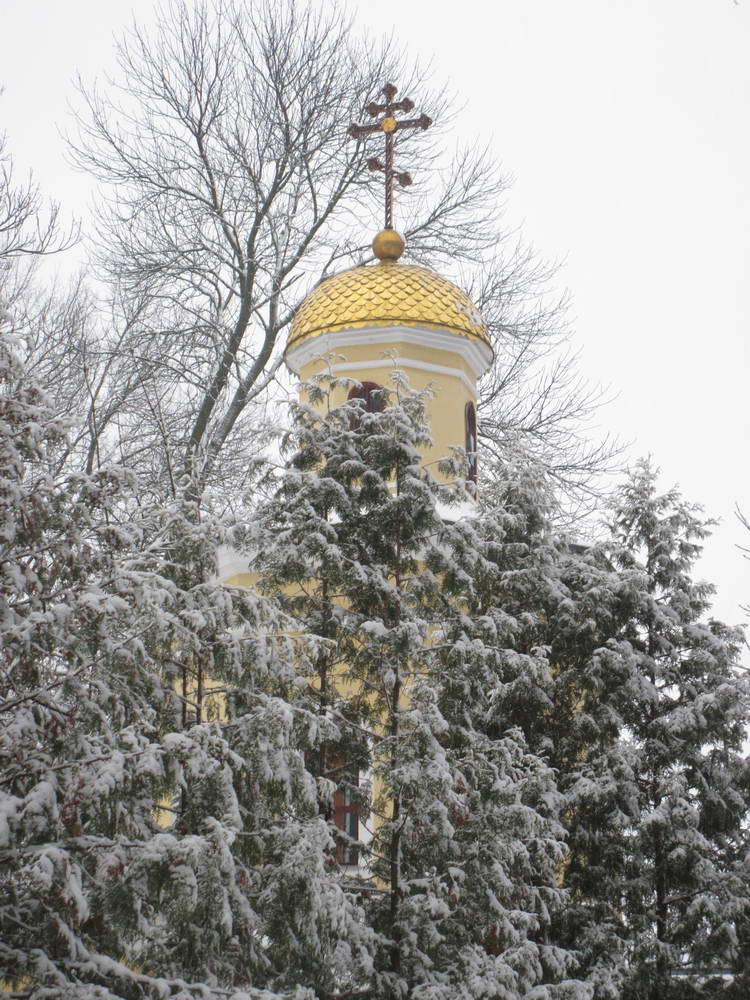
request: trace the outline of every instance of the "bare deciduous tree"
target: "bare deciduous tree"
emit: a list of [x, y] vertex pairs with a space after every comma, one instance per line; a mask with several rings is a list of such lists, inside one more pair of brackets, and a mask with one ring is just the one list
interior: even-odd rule
[[8, 322], [14, 325], [14, 316], [18, 308], [25, 308], [38, 268], [39, 259], [43, 256], [64, 251], [77, 241], [79, 230], [76, 223], [63, 224], [58, 203], [45, 201], [31, 174], [24, 180], [18, 180], [6, 136], [0, 133], [0, 309]]
[[77, 238], [78, 228], [73, 224], [65, 228], [61, 225], [60, 206], [55, 202], [45, 202], [37, 185], [31, 176], [18, 184], [16, 180], [13, 162], [7, 148], [7, 138], [0, 134], [0, 260], [26, 256], [36, 256], [59, 252], [71, 246]]
[[451, 104], [444, 90], [429, 92], [429, 74], [410, 63], [394, 43], [360, 38], [341, 9], [324, 14], [295, 0], [199, 0], [170, 0], [149, 36], [135, 25], [117, 46], [120, 74], [103, 89], [80, 88], [85, 101], [72, 147], [77, 161], [99, 179], [105, 192], [93, 245], [98, 266], [137, 319], [114, 348], [149, 377], [128, 396], [128, 407], [119, 413], [125, 460], [146, 466], [153, 482], [167, 470], [169, 483], [186, 474], [199, 484], [235, 486], [250, 449], [258, 447], [264, 434], [263, 407], [279, 383], [283, 334], [298, 303], [321, 276], [369, 258], [369, 238], [380, 226], [381, 183], [363, 167], [370, 150], [347, 137], [347, 128], [387, 80], [395, 80], [438, 125], [425, 134], [399, 133], [399, 158], [408, 167], [414, 157], [420, 181], [402, 200], [398, 211], [413, 259], [444, 268], [464, 267], [496, 338], [498, 363], [485, 388], [483, 433], [495, 449], [527, 446], [556, 467], [560, 484], [575, 491], [612, 452], [608, 445], [591, 447], [577, 435], [580, 420], [589, 414], [598, 397], [577, 381], [574, 360], [556, 353], [566, 334], [559, 308], [537, 308], [546, 275], [525, 251], [497, 257], [497, 247], [513, 246], [514, 236], [501, 228], [498, 213], [505, 182], [485, 150], [461, 152], [447, 163], [442, 152]]
[[59, 203], [47, 203], [31, 177], [19, 184], [15, 183], [13, 162], [5, 138], [0, 136], [0, 319], [22, 338], [29, 370], [45, 386], [60, 415], [71, 418], [72, 434], [66, 446], [55, 453], [55, 464], [82, 467], [89, 473], [105, 457], [112, 458], [119, 439], [115, 426], [137, 384], [140, 392], [149, 375], [118, 349], [125, 342], [137, 316], [137, 302], [130, 296], [125, 313], [122, 302], [115, 315], [106, 317], [82, 274], [65, 283], [49, 279], [40, 266], [44, 257], [67, 250], [78, 240], [79, 226], [75, 223], [64, 224]]
[[596, 508], [601, 493], [603, 473], [613, 470], [622, 447], [611, 437], [598, 435], [591, 422], [608, 395], [605, 387], [589, 384], [581, 374], [578, 355], [571, 349], [567, 294], [551, 295], [556, 269], [544, 263], [532, 250], [517, 243], [507, 255], [494, 260], [474, 284], [473, 295], [487, 322], [495, 351], [495, 362], [481, 382], [479, 433], [484, 449], [497, 459], [514, 461], [526, 456], [547, 473], [561, 503], [560, 514], [566, 519], [584, 517]]
[[29, 371], [47, 390], [59, 413], [71, 419], [71, 430], [65, 446], [57, 450], [56, 460], [60, 469], [73, 466], [89, 473], [104, 463], [121, 460], [123, 435], [121, 425], [133, 396], [148, 393], [155, 369], [128, 356], [126, 345], [140, 316], [138, 300], [130, 298], [125, 302], [115, 302], [109, 311], [104, 310], [81, 274], [65, 285], [55, 283], [45, 288], [34, 286], [16, 305], [13, 318], [17, 329], [24, 334]]
[[[157, 394], [140, 400], [142, 421], [148, 410], [154, 427], [164, 425], [165, 446], [178, 447], [184, 471], [211, 474], [217, 457], [233, 435], [245, 438], [256, 430], [248, 419], [275, 379], [281, 362], [280, 339], [297, 303], [319, 276], [366, 253], [357, 242], [376, 227], [375, 183], [363, 168], [364, 146], [348, 140], [345, 128], [388, 77], [414, 85], [421, 79], [418, 70], [406, 71], [403, 58], [391, 47], [356, 41], [349, 22], [338, 11], [323, 16], [294, 3], [244, 5], [224, 0], [190, 6], [183, 0], [174, 0], [149, 38], [135, 26], [119, 47], [121, 103], [96, 91], [88, 94], [76, 156], [108, 186], [109, 199], [102, 207], [96, 241], [98, 262], [124, 292], [143, 297], [147, 304], [127, 350], [163, 367]], [[502, 184], [486, 160], [470, 164], [463, 158], [443, 183], [434, 205], [408, 224], [411, 245], [417, 250], [480, 255], [492, 240], [474, 225], [475, 207]], [[420, 150], [421, 170], [436, 164], [438, 138], [430, 137]], [[432, 95], [427, 102], [434, 118], [445, 118], [443, 97]], [[365, 207], [370, 225], [353, 224]]]

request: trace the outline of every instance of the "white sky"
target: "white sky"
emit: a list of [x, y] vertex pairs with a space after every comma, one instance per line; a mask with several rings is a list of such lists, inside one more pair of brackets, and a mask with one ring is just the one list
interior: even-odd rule
[[[700, 502], [724, 523], [708, 545], [700, 571], [719, 588], [715, 613], [732, 623], [744, 619], [738, 604], [750, 602], [750, 568], [734, 546], [749, 543], [732, 514], [736, 502], [750, 514], [750, 347], [750, 0], [453, 0], [403, 0], [399, 3], [351, 1], [360, 23], [377, 32], [393, 29], [412, 53], [433, 62], [437, 80], [446, 77], [466, 107], [456, 124], [457, 140], [490, 137], [497, 157], [517, 180], [507, 200], [508, 217], [546, 257], [565, 261], [558, 282], [573, 293], [576, 338], [587, 377], [610, 384], [618, 397], [601, 414], [601, 427], [632, 441], [631, 457], [651, 453], [663, 470], [663, 486], [679, 482], [687, 498]], [[142, 24], [151, 18], [152, 0], [35, 0], [0, 0], [0, 120], [19, 168], [32, 168], [45, 193], [62, 201], [71, 213], [83, 215], [91, 183], [67, 165], [58, 129], [65, 128], [76, 72], [89, 80], [112, 66], [112, 37], [134, 14]]]

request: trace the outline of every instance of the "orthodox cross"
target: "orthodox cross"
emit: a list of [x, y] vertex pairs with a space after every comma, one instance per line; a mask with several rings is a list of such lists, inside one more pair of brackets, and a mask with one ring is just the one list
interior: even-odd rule
[[385, 133], [385, 163], [375, 156], [366, 161], [370, 170], [383, 172], [385, 176], [385, 229], [393, 229], [393, 191], [394, 179], [404, 188], [412, 183], [412, 177], [407, 172], [397, 173], [394, 169], [394, 133], [398, 130], [406, 128], [416, 128], [427, 129], [433, 122], [425, 113], [418, 118], [396, 120], [396, 111], [410, 112], [414, 107], [414, 102], [407, 97], [399, 101], [394, 100], [398, 89], [392, 84], [387, 84], [381, 89], [386, 101], [382, 105], [372, 101], [364, 110], [372, 117], [380, 119], [375, 123], [368, 125], [352, 124], [347, 131], [350, 136], [357, 138], [370, 134], [380, 132]]

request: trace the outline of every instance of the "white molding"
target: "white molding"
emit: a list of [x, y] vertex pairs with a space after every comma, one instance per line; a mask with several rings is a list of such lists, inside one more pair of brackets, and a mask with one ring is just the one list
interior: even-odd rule
[[397, 356], [393, 358], [377, 361], [355, 362], [349, 363], [345, 362], [331, 365], [329, 370], [333, 373], [352, 372], [370, 369], [386, 369], [393, 370], [401, 368], [421, 370], [436, 374], [451, 376], [461, 380], [476, 401], [477, 395], [476, 386], [462, 369], [444, 366]]
[[475, 520], [478, 515], [478, 505], [475, 499], [469, 497], [451, 504], [447, 504], [440, 501], [436, 504], [436, 511], [444, 522], [453, 523], [464, 520]]
[[247, 553], [242, 553], [230, 546], [222, 545], [217, 548], [217, 575], [214, 581], [218, 580], [223, 583], [235, 576], [251, 572], [250, 557]]
[[480, 377], [490, 365], [493, 355], [491, 347], [482, 341], [446, 330], [436, 330], [419, 327], [390, 326], [386, 327], [368, 327], [327, 332], [304, 340], [298, 344], [293, 343], [288, 346], [285, 356], [287, 365], [296, 376], [307, 363], [317, 358], [338, 353], [347, 347], [386, 344], [395, 342], [451, 352], [459, 355], [469, 366], [476, 378]]

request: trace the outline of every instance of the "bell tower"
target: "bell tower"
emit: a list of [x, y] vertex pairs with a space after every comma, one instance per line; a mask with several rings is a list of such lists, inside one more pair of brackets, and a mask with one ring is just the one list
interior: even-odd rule
[[[410, 174], [396, 172], [394, 162], [394, 136], [400, 129], [427, 129], [432, 123], [426, 115], [410, 119], [396, 118], [397, 111], [410, 112], [415, 105], [407, 98], [396, 102], [396, 88], [388, 83], [383, 89], [384, 103], [370, 103], [365, 110], [376, 122], [366, 125], [352, 124], [347, 133], [357, 139], [380, 133], [385, 139], [385, 163], [374, 156], [366, 162], [369, 168], [385, 175], [385, 228], [375, 236], [371, 247], [378, 263], [354, 267], [323, 280], [307, 297], [295, 314], [285, 353], [287, 366], [304, 381], [324, 370], [359, 381], [361, 387], [352, 390], [366, 399], [366, 405], [379, 405], [378, 387], [388, 388], [393, 367], [402, 368], [417, 391], [431, 383], [437, 392], [428, 409], [434, 446], [422, 457], [427, 464], [448, 456], [454, 446], [464, 447], [469, 457], [468, 479], [477, 480], [476, 434], [477, 381], [492, 362], [493, 353], [486, 325], [467, 295], [454, 284], [428, 268], [400, 262], [405, 248], [403, 237], [393, 228], [394, 182], [403, 187], [413, 183]], [[333, 406], [343, 402], [347, 393], [343, 388], [334, 393]]]
[[[461, 446], [469, 453], [470, 477], [476, 479], [476, 427], [477, 381], [491, 363], [493, 352], [481, 314], [458, 287], [428, 268], [399, 262], [404, 242], [395, 230], [383, 230], [372, 242], [378, 263], [351, 268], [321, 282], [297, 310], [286, 349], [286, 365], [304, 381], [324, 370], [359, 381], [366, 399], [375, 387], [388, 387], [394, 367], [403, 368], [415, 390], [432, 384], [437, 392], [428, 407], [434, 447], [423, 456], [426, 463], [449, 456], [451, 447]], [[336, 406], [346, 399], [346, 390], [340, 387], [331, 401]]]
[[[373, 156], [366, 166], [385, 175], [385, 227], [372, 242], [372, 250], [379, 263], [350, 268], [320, 282], [297, 310], [286, 347], [286, 363], [304, 382], [325, 369], [360, 382], [353, 392], [364, 397], [368, 406], [379, 404], [378, 388], [387, 387], [394, 367], [403, 368], [415, 390], [432, 384], [437, 392], [428, 409], [434, 447], [422, 457], [428, 464], [450, 455], [452, 446], [465, 448], [469, 459], [468, 479], [477, 479], [477, 381], [492, 362], [492, 347], [484, 320], [467, 295], [452, 283], [426, 267], [400, 263], [405, 241], [393, 227], [394, 182], [404, 188], [413, 182], [410, 174], [396, 172], [394, 137], [400, 129], [427, 129], [433, 122], [425, 114], [417, 118], [396, 118], [397, 111], [410, 112], [415, 105], [408, 97], [396, 102], [396, 88], [390, 83], [383, 87], [384, 103], [369, 103], [365, 109], [376, 121], [367, 125], [350, 125], [348, 132], [355, 140], [380, 133], [385, 139], [385, 162]], [[333, 406], [342, 403], [347, 392], [340, 388], [332, 400]]]

